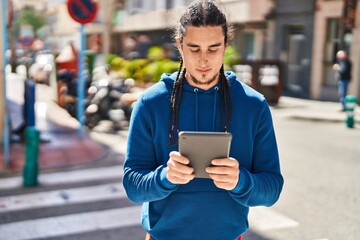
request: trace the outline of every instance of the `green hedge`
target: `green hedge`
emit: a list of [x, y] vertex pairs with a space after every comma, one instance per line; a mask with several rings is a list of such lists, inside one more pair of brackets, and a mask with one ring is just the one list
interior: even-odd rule
[[[154, 46], [149, 49], [148, 56], [146, 59], [139, 59], [127, 60], [117, 55], [113, 54], [108, 54], [106, 57], [106, 62], [110, 68], [110, 69], [119, 73], [125, 78], [133, 78], [135, 81], [148, 83], [149, 82], [158, 82], [160, 78], [163, 73], [171, 73], [177, 71], [179, 66], [179, 62], [170, 60], [163, 57], [163, 52], [162, 47]], [[224, 60], [225, 70], [227, 70], [239, 60], [240, 60], [240, 56], [236, 50], [233, 46], [229, 46], [226, 50]]]
[[166, 59], [157, 60], [145, 59], [140, 59], [126, 60], [118, 56], [114, 56], [113, 54], [109, 54], [106, 59], [110, 69], [119, 73], [125, 78], [132, 78], [138, 82], [155, 82], [159, 81], [162, 73], [171, 73], [177, 71], [179, 66], [179, 62], [173, 61]]

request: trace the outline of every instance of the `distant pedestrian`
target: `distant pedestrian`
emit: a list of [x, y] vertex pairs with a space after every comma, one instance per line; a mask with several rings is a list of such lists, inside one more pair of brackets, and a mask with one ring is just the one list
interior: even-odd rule
[[338, 51], [336, 55], [337, 59], [337, 64], [336, 62], [333, 66], [333, 70], [335, 71], [335, 76], [337, 80], [338, 84], [338, 91], [340, 99], [340, 102], [342, 106], [342, 111], [346, 110], [345, 102], [345, 98], [347, 94], [348, 88], [348, 86], [351, 80], [351, 74], [352, 64], [347, 55], [345, 51], [341, 50], [339, 51]]
[[[228, 240], [241, 239], [241, 235], [248, 229], [248, 217], [249, 207], [258, 206], [271, 206], [277, 201], [282, 190], [283, 180], [281, 173], [277, 145], [270, 110], [264, 96], [238, 80], [234, 72], [224, 72], [223, 64], [225, 51], [230, 42], [231, 30], [224, 14], [212, 0], [194, 1], [182, 15], [174, 37], [181, 56], [179, 71], [171, 74], [163, 74], [159, 82], [146, 90], [138, 100], [131, 117], [126, 158], [124, 165], [123, 183], [128, 196], [133, 202], [142, 203], [142, 226], [148, 233], [147, 239], [158, 240]], [[179, 153], [178, 138], [179, 131], [229, 132], [233, 136], [230, 151], [230, 157], [214, 159], [211, 166], [206, 168], [210, 178], [195, 178], [194, 170], [189, 164], [189, 159]], [[199, 151], [207, 151], [210, 149], [199, 149]]]

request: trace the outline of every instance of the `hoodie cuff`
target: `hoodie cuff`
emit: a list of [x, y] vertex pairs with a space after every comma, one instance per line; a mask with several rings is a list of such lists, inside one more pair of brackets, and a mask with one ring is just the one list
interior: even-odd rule
[[165, 167], [161, 169], [160, 176], [160, 183], [162, 187], [168, 190], [175, 190], [178, 186], [178, 184], [174, 184], [170, 182], [167, 178], [166, 167]]
[[241, 167], [240, 172], [239, 180], [235, 188], [230, 191], [230, 192], [238, 195], [244, 193], [244, 194], [248, 192], [253, 186], [253, 182], [252, 182], [250, 174], [246, 169], [242, 168]]

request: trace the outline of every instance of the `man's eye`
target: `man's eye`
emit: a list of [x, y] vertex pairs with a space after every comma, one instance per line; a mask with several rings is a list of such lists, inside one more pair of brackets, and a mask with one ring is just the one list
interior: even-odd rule
[[211, 52], [215, 52], [219, 49], [215, 48], [211, 48], [207, 51]]
[[199, 48], [190, 48], [190, 51], [193, 52], [199, 52]]

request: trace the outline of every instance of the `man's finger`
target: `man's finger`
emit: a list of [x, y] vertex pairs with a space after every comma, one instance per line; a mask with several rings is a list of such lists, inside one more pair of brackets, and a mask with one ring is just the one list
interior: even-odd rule
[[238, 166], [239, 164], [237, 160], [233, 158], [222, 158], [220, 159], [215, 159], [211, 161], [211, 164], [217, 166], [227, 166], [231, 167]]
[[180, 154], [180, 153], [176, 151], [172, 151], [171, 153], [170, 151], [169, 157], [175, 161], [186, 165], [189, 164], [190, 160], [189, 162], [189, 159], [188, 159]]
[[180, 163], [173, 160], [174, 161], [168, 161], [167, 166], [168, 164], [168, 167], [174, 171], [176, 171], [180, 173], [187, 174], [191, 174], [195, 171], [194, 170], [193, 168], [186, 165], [184, 165]]

